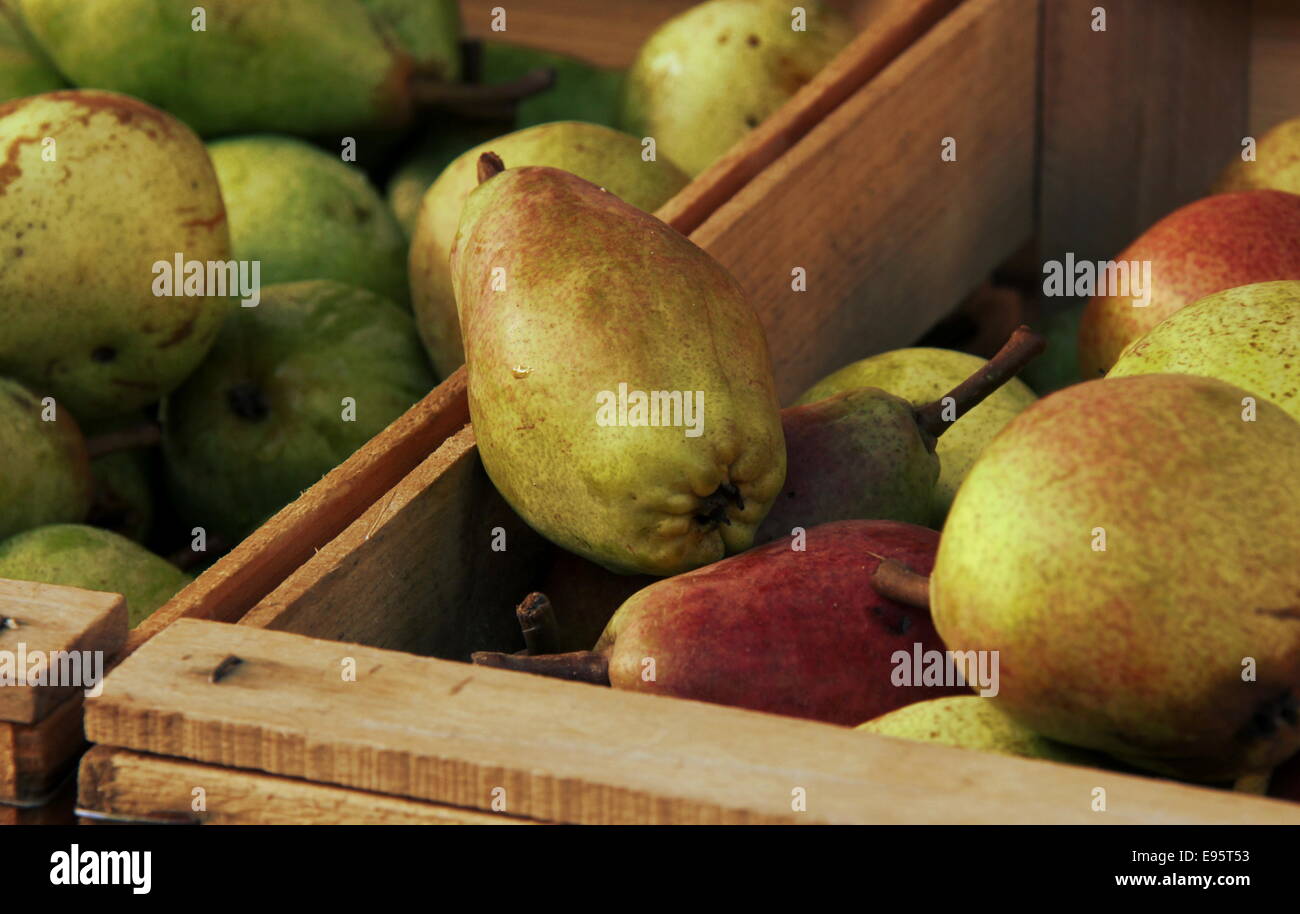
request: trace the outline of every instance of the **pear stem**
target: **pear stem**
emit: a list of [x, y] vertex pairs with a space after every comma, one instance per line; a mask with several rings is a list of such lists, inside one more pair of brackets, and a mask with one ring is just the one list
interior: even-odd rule
[[472, 664], [512, 670], [606, 686], [610, 685], [608, 666], [608, 659], [604, 654], [592, 651], [580, 651], [565, 653], [537, 655], [512, 654], [500, 652], [479, 651], [471, 655]]
[[444, 81], [441, 77], [417, 72], [412, 75], [409, 88], [413, 101], [419, 108], [440, 110], [473, 120], [513, 120], [518, 102], [547, 90], [554, 85], [556, 76], [554, 68], [537, 68], [512, 81], [490, 85], [454, 83]]
[[[917, 423], [923, 431], [937, 438], [950, 426], [1017, 374], [1046, 348], [1046, 340], [1025, 325], [1020, 325], [999, 351], [983, 366], [941, 398], [915, 410]], [[951, 399], [954, 414], [951, 420], [944, 419], [945, 403]]]
[[915, 572], [896, 560], [887, 558], [881, 560], [871, 576], [872, 585], [879, 595], [898, 603], [920, 609], [930, 609], [929, 588], [929, 576]]
[[161, 443], [161, 429], [157, 424], [147, 423], [140, 426], [108, 432], [87, 438], [86, 445], [89, 456], [93, 459], [121, 450], [154, 447]]
[[477, 175], [478, 183], [481, 184], [505, 170], [504, 162], [496, 153], [489, 151], [481, 155], [477, 164]]
[[559, 629], [550, 600], [544, 593], [534, 592], [528, 595], [515, 611], [525, 642], [525, 655], [544, 655], [557, 653], [559, 646]]

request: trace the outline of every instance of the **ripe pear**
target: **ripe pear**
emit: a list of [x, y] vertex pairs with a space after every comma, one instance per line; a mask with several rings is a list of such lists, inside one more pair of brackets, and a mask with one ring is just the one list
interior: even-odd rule
[[[970, 354], [943, 349], [921, 347], [900, 349], [875, 355], [842, 368], [815, 384], [796, 401], [796, 405], [809, 404], [852, 388], [869, 387], [879, 388], [918, 406], [939, 399], [959, 383], [985, 365], [985, 360]], [[914, 517], [880, 514], [925, 524], [941, 524], [962, 481], [983, 448], [1013, 418], [1034, 403], [1037, 398], [1027, 385], [1017, 378], [1011, 378], [942, 434], [936, 446], [939, 464], [938, 482], [933, 486], [932, 504], [925, 514]]]
[[1300, 196], [1270, 189], [1209, 196], [1184, 206], [1160, 220], [1114, 259], [1121, 261], [1151, 262], [1151, 288], [1146, 306], [1133, 294], [1097, 294], [1089, 301], [1079, 328], [1080, 370], [1084, 379], [1095, 379], [1113, 367], [1124, 348], [1181, 308], [1217, 291], [1258, 282], [1300, 279]]
[[1300, 194], [1300, 116], [1276, 125], [1259, 138], [1256, 145], [1254, 161], [1247, 162], [1237, 158], [1227, 166], [1215, 184], [1215, 193], [1260, 189], [1270, 189]]
[[1157, 373], [1185, 373], [1217, 378], [1272, 400], [1300, 421], [1300, 281], [1280, 281], [1241, 286], [1211, 295], [1175, 313], [1127, 348], [1106, 376], [1111, 378]]
[[[854, 28], [838, 11], [820, 0], [793, 6], [783, 0], [708, 0], [675, 16], [653, 33], [639, 51], [625, 82], [621, 127], [638, 137], [654, 137], [659, 152], [694, 177], [787, 101], [854, 37]], [[795, 30], [801, 16], [805, 29]]]
[[16, 98], [37, 94], [65, 87], [67, 83], [48, 60], [26, 30], [13, 0], [0, 0], [0, 103]]
[[400, 226], [364, 173], [336, 156], [296, 138], [265, 135], [220, 140], [209, 145], [209, 150], [227, 209], [234, 258], [260, 261], [262, 285], [326, 278], [367, 289], [400, 304], [407, 303], [406, 240]]
[[184, 519], [235, 542], [305, 490], [399, 416], [434, 386], [409, 313], [366, 290], [322, 280], [266, 287], [259, 307], [238, 309], [205, 363], [162, 405], [163, 445], [170, 489]]
[[189, 583], [192, 578], [169, 563], [128, 539], [110, 531], [76, 524], [55, 524], [35, 528], [0, 542], [0, 578], [39, 582], [119, 594], [126, 597], [130, 627], [135, 627]]
[[89, 459], [81, 431], [69, 413], [56, 403], [48, 407], [23, 386], [9, 379], [0, 378], [0, 483], [0, 540], [39, 525], [83, 519], [90, 507], [92, 490]]
[[458, 15], [455, 0], [316, 0], [310, 3], [255, 0], [209, 0], [199, 5], [151, 0], [20, 0], [30, 30], [60, 68], [77, 85], [122, 91], [165, 109], [205, 136], [263, 131], [317, 135], [404, 124], [411, 116], [416, 77], [451, 81], [458, 74]]
[[931, 699], [910, 704], [860, 725], [855, 729], [891, 737], [952, 746], [1027, 758], [1034, 758], [1073, 764], [1094, 766], [1106, 764], [1102, 756], [1048, 740], [1022, 724], [999, 707], [996, 699], [970, 695], [957, 695]]
[[51, 394], [83, 422], [123, 413], [156, 401], [192, 372], [212, 344], [231, 307], [231, 299], [215, 295], [156, 295], [160, 263], [169, 269], [179, 255], [187, 261], [228, 261], [230, 249], [223, 202], [209, 158], [200, 140], [179, 121], [134, 99], [106, 92], [68, 90], [24, 98], [0, 106], [0, 199], [0, 249], [6, 252], [0, 276], [0, 372], [21, 380], [39, 394]]
[[577, 122], [558, 122], [517, 131], [471, 149], [454, 160], [428, 190], [422, 202], [410, 248], [409, 261], [412, 300], [421, 336], [439, 377], [449, 375], [466, 360], [448, 261], [466, 200], [477, 185], [477, 164], [482, 155], [490, 150], [512, 166], [546, 166], [567, 171], [598, 185], [623, 201], [648, 212], [656, 210], [687, 183], [685, 175], [667, 161], [643, 161], [641, 145], [635, 138], [608, 128]]
[[515, 112], [514, 128], [518, 130], [541, 124], [560, 121], [577, 121], [617, 128], [624, 71], [601, 68], [569, 56], [548, 51], [496, 42], [486, 41], [481, 44], [481, 82], [492, 85], [511, 83], [540, 68], [551, 69], [556, 76], [550, 89], [519, 102]]
[[647, 586], [622, 603], [591, 652], [530, 656], [481, 653], [472, 656], [476, 663], [609, 683], [615, 688], [710, 702], [851, 726], [918, 700], [968, 692], [966, 685], [917, 682], [914, 659], [943, 648], [926, 611], [890, 601], [875, 592], [870, 577], [883, 556], [901, 562], [920, 574], [930, 569], [939, 534], [929, 529], [891, 521], [844, 521], [808, 529], [800, 549], [779, 541]]
[[764, 331], [737, 282], [717, 261], [667, 225], [611, 193], [568, 172], [544, 166], [500, 170], [500, 160], [489, 154], [482, 159], [484, 181], [469, 195], [452, 251], [452, 279], [466, 346], [469, 406], [485, 470], [506, 500], [531, 527], [553, 542], [613, 571], [664, 575], [677, 573], [747, 549], [784, 480], [786, 455]]
[[1103, 752], [1147, 770], [1196, 780], [1221, 781], [1264, 770], [1300, 749], [1300, 624], [1300, 423], [1264, 399], [1253, 415], [1242, 410], [1247, 392], [1221, 381], [1188, 375], [1159, 374], [1084, 382], [1049, 396], [1016, 418], [990, 443], [969, 473], [949, 513], [929, 587], [935, 623], [949, 649], [1000, 651], [999, 705], [1019, 721], [1047, 738]]

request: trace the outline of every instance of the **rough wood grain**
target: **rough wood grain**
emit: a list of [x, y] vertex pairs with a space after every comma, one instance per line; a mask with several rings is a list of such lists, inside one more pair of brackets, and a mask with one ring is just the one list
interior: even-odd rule
[[[767, 330], [780, 396], [787, 403], [820, 377], [850, 361], [914, 341], [1033, 233], [1034, 119], [1038, 4], [1033, 0], [968, 0], [938, 23], [716, 211], [691, 236], [738, 276]], [[957, 161], [940, 159], [945, 136], [957, 141]], [[792, 270], [806, 269], [807, 292], [792, 290]]]
[[[613, 690], [235, 625], [181, 619], [127, 659], [111, 676], [102, 695], [87, 702], [87, 733], [97, 743], [464, 807], [488, 809], [494, 798], [504, 798], [507, 814], [549, 821], [587, 823], [700, 823], [838, 822], [849, 823], [1300, 823], [1300, 805], [1079, 768], [883, 738], [844, 728], [704, 704]], [[337, 671], [344, 652], [356, 659], [357, 681], [344, 682]], [[241, 659], [220, 682], [210, 682], [212, 670], [231, 656]], [[1105, 812], [1093, 812], [1096, 788], [1105, 790]]]
[[[539, 824], [525, 819], [381, 795], [276, 776], [97, 746], [83, 756], [79, 774], [78, 809], [112, 817], [210, 825], [264, 825], [268, 824], [355, 825], [477, 824], [482, 825]], [[108, 824], [108, 820], [83, 816], [83, 824]]]
[[523, 646], [514, 608], [541, 572], [546, 543], [523, 523], [496, 492], [479, 461], [472, 428], [467, 426], [443, 445], [365, 513], [289, 577], [245, 616], [241, 624], [302, 633], [329, 639], [465, 660], [473, 650], [514, 650]]
[[85, 744], [82, 726], [83, 697], [77, 693], [66, 700], [41, 721], [33, 724], [19, 724], [0, 721], [0, 801], [7, 800], [29, 801], [46, 796], [61, 782]]
[[74, 779], [68, 777], [65, 782], [47, 802], [38, 806], [13, 806], [0, 802], [0, 826], [11, 825], [75, 825], [75, 816], [76, 784]]

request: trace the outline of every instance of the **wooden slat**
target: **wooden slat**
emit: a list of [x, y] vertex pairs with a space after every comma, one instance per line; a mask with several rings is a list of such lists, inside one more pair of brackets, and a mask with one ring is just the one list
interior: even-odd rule
[[[1111, 259], [1154, 222], [1177, 207], [1207, 194], [1216, 175], [1240, 151], [1247, 124], [1250, 18], [1247, 4], [1218, 0], [1113, 0], [1102, 5], [1089, 0], [1055, 0], [1044, 4], [1041, 182], [1040, 194], [1041, 246], [1044, 260], [1060, 260], [1070, 251], [1081, 261]], [[1100, 5], [1107, 10], [1107, 31], [1091, 31], [1092, 9]]]
[[[503, 788], [507, 814], [549, 821], [588, 823], [761, 823], [774, 822], [911, 823], [1300, 823], [1300, 805], [1099, 771], [878, 737], [845, 728], [699, 703], [618, 691], [241, 626], [182, 619], [141, 648], [112, 674], [102, 695], [87, 701], [87, 733], [97, 743], [465, 807], [489, 809], [496, 788]], [[337, 673], [343, 652], [356, 659], [357, 681], [345, 682]], [[1093, 812], [1094, 790], [1105, 790], [1106, 813]], [[229, 670], [216, 684], [210, 678], [219, 664]]]
[[[0, 652], [11, 659], [8, 664], [16, 677], [23, 652], [29, 657], [42, 655], [52, 660], [55, 652], [99, 651], [104, 659], [119, 653], [127, 637], [129, 615], [123, 596], [41, 583], [0, 579]], [[0, 689], [0, 721], [33, 724], [86, 685], [18, 685], [6, 682]], [[58, 674], [58, 670], [47, 667], [47, 675]], [[102, 658], [100, 672], [106, 672], [107, 664]], [[95, 672], [93, 665], [81, 675]]]
[[1251, 44], [1249, 126], [1251, 134], [1257, 137], [1279, 122], [1300, 116], [1300, 5], [1293, 0], [1253, 0], [1253, 14], [1251, 30]]
[[442, 442], [468, 422], [464, 371], [460, 368], [411, 409], [282, 510], [131, 632], [125, 649], [129, 653], [180, 617], [235, 621], [395, 485]]
[[[84, 755], [79, 772], [78, 809], [120, 819], [215, 825], [324, 824], [446, 825], [461, 824], [484, 825], [538, 824], [529, 820], [381, 795], [276, 776], [97, 746]], [[83, 824], [107, 824], [105, 818], [85, 817]]]
[[37, 806], [14, 806], [0, 802], [0, 826], [13, 825], [75, 825], [76, 784], [74, 779], [68, 777], [64, 783], [45, 804]]
[[19, 724], [0, 721], [0, 801], [9, 800], [27, 801], [46, 796], [60, 783], [85, 744], [82, 727], [83, 697], [79, 693], [69, 698], [36, 724]]
[[[788, 402], [821, 376], [854, 359], [910, 343], [948, 311], [998, 263], [1032, 235], [1037, 8], [1036, 0], [969, 0], [959, 6], [717, 210], [691, 236], [738, 277], [767, 328], [781, 400]], [[957, 141], [957, 162], [941, 161], [941, 142], [948, 135]], [[807, 271], [807, 292], [791, 290], [793, 268]]]
[[[478, 459], [472, 428], [467, 427], [447, 441], [407, 477], [249, 612], [240, 624], [308, 634], [329, 639], [466, 660], [472, 650], [514, 650], [523, 646], [514, 608], [540, 574], [546, 543], [517, 517], [496, 492]], [[494, 551], [494, 542], [506, 548]]]

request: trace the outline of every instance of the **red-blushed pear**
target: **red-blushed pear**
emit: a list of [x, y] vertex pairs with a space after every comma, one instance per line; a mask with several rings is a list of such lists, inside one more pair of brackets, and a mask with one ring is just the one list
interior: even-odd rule
[[1215, 193], [1257, 189], [1271, 189], [1300, 194], [1300, 116], [1275, 125], [1257, 140], [1254, 161], [1244, 161], [1239, 156], [1225, 168], [1214, 187]]
[[1209, 196], [1180, 208], [1157, 222], [1114, 259], [1118, 261], [1151, 262], [1150, 289], [1119, 289], [1115, 296], [1100, 288], [1084, 312], [1079, 331], [1080, 372], [1085, 379], [1097, 378], [1111, 368], [1125, 347], [1182, 308], [1207, 295], [1233, 287], [1267, 281], [1300, 279], [1300, 196], [1267, 189]]
[[1226, 781], [1267, 769], [1300, 750], [1300, 423], [1266, 399], [1245, 410], [1246, 391], [1218, 380], [1179, 373], [1088, 381], [1049, 396], [1012, 421], [979, 457], [953, 502], [929, 585], [936, 628], [952, 651], [999, 651], [999, 706], [1037, 733], [1064, 743], [1101, 751], [1144, 769], [1195, 780]]
[[917, 700], [969, 691], [963, 686], [916, 682], [913, 658], [944, 649], [926, 612], [883, 598], [872, 588], [871, 577], [883, 555], [921, 574], [930, 568], [939, 535], [933, 530], [894, 521], [843, 521], [809, 529], [802, 542], [786, 540], [762, 546], [694, 571], [656, 582], [636, 593], [620, 607], [592, 651], [536, 656], [475, 653], [476, 663], [609, 684], [616, 688], [704, 701], [852, 726]]

